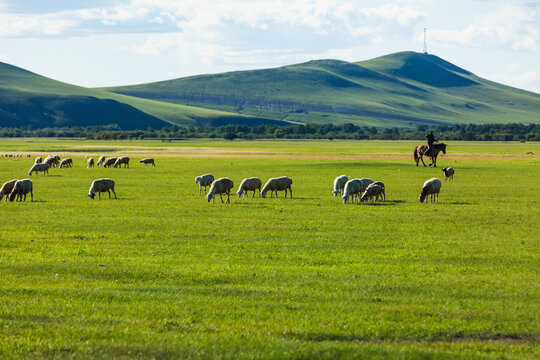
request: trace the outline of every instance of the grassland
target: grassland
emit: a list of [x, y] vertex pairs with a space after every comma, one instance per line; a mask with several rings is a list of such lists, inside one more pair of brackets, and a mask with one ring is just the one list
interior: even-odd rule
[[[170, 143], [148, 141], [116, 142], [28, 139], [22, 140], [1, 139], [0, 153], [44, 154], [49, 151], [74, 158], [74, 169], [51, 170], [50, 176], [34, 176], [34, 203], [1, 203], [0, 252], [0, 359], [49, 358], [59, 359], [122, 358], [302, 359], [307, 358], [440, 359], [537, 359], [540, 355], [540, 211], [540, 144], [450, 142], [447, 156], [439, 159], [439, 167], [452, 166], [456, 169], [455, 183], [443, 183], [439, 204], [422, 205], [416, 200], [423, 181], [434, 176], [442, 178], [441, 168], [417, 168], [412, 160], [413, 142], [337, 141], [187, 141]], [[232, 178], [237, 186], [243, 177], [287, 175], [293, 178], [293, 199], [231, 198], [231, 204], [208, 204], [199, 194], [193, 177], [207, 172]], [[343, 174], [386, 182], [388, 202], [374, 205], [343, 204], [331, 194], [333, 177]], [[124, 154], [133, 158], [130, 169], [85, 169], [85, 155]], [[110, 177], [116, 181], [118, 200], [91, 200], [86, 196], [92, 179]], [[26, 177], [32, 158], [1, 158], [0, 181]], [[149, 154], [156, 158], [156, 169], [140, 165], [136, 160]]]

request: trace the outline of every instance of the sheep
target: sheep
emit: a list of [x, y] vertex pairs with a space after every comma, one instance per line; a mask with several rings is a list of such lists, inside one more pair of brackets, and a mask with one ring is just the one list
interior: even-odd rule
[[433, 203], [436, 197], [436, 201], [438, 204], [438, 196], [442, 185], [440, 180], [437, 178], [432, 178], [424, 182], [419, 198], [421, 204], [422, 203], [423, 203], [427, 196], [431, 194], [431, 202]]
[[337, 196], [342, 194], [344, 187], [348, 180], [349, 180], [347, 176], [346, 175], [342, 175], [337, 177], [336, 177], [334, 181], [334, 189], [333, 194], [334, 192], [334, 197], [338, 197]]
[[155, 163], [153, 158], [146, 158], [141, 160], [140, 159], [140, 163], [144, 163], [146, 165], [150, 164], [155, 167]]
[[260, 195], [262, 183], [260, 179], [256, 177], [251, 177], [253, 178], [247, 178], [243, 179], [241, 183], [237, 192], [237, 193], [240, 199], [244, 193], [245, 197], [246, 196], [248, 195], [248, 191], [253, 191], [253, 195], [252, 196], [253, 198], [257, 189], [259, 190], [259, 197]]
[[44, 159], [43, 163], [45, 163], [49, 165], [49, 167], [55, 167], [59, 165], [59, 160], [55, 157], [52, 156], [48, 156]]
[[353, 179], [351, 180], [350, 180], [345, 184], [342, 198], [344, 203], [348, 203], [349, 197], [350, 196], [352, 197], [351, 201], [355, 200], [354, 199], [354, 195], [356, 194], [360, 194], [364, 189], [364, 184], [359, 180], [361, 179]]
[[266, 194], [269, 190], [271, 193], [271, 199], [273, 196], [273, 192], [275, 192], [278, 198], [278, 191], [285, 191], [285, 199], [287, 196], [287, 190], [289, 190], [291, 200], [292, 198], [292, 191], [291, 186], [293, 181], [289, 177], [283, 176], [282, 177], [272, 178], [269, 179], [261, 190], [260, 195], [262, 198], [266, 198]]
[[373, 183], [368, 186], [359, 200], [359, 203], [370, 200], [374, 202], [379, 198], [380, 195], [382, 201], [382, 195], [383, 191], [381, 186], [377, 184]]
[[206, 195], [206, 187], [211, 185], [212, 184], [214, 180], [214, 176], [211, 174], [206, 174], [204, 175], [203, 175], [195, 177], [195, 183], [198, 183], [199, 185], [199, 195], [201, 195], [201, 190], [203, 186]]
[[88, 195], [91, 199], [94, 199], [95, 195], [95, 193], [98, 193], [98, 197], [100, 200], [100, 194], [103, 192], [108, 192], [109, 196], [109, 200], [111, 198], [110, 191], [112, 190], [113, 193], [115, 197], [116, 200], [117, 198], [114, 188], [116, 186], [114, 181], [108, 178], [104, 178], [102, 179], [94, 180], [91, 185]]
[[38, 163], [33, 165], [28, 173], [29, 176], [31, 176], [34, 171], [36, 174], [37, 175], [39, 171], [43, 172], [43, 174], [44, 176], [46, 172], [48, 176], [48, 171], [50, 167], [48, 163]]
[[123, 163], [125, 168], [126, 167], [129, 168], [129, 162], [130, 158], [128, 157], [119, 157], [114, 164], [114, 168], [118, 167], [122, 167], [121, 166]]
[[42, 157], [40, 156], [35, 158], [35, 162], [33, 163], [42, 163], [43, 161]]
[[88, 158], [87, 163], [87, 168], [91, 168], [94, 167], [94, 159], [92, 158]]
[[105, 167], [109, 167], [113, 165], [114, 165], [117, 160], [116, 156], [111, 158], [106, 158], [104, 162], [103, 161], [103, 166]]
[[385, 195], [385, 187], [384, 183], [383, 183], [379, 181], [372, 183], [372, 184], [380, 186], [382, 191], [381, 194], [381, 201], [383, 201], [384, 202], [386, 198]]
[[225, 177], [216, 180], [212, 183], [209, 191], [206, 197], [208, 202], [213, 201], [211, 202], [215, 203], [215, 193], [220, 194], [221, 200], [223, 204], [222, 194], [225, 193], [227, 194], [227, 198], [226, 203], [230, 203], [230, 192], [234, 185], [233, 181]]
[[442, 170], [445, 176], [445, 181], [450, 181], [450, 178], [453, 182], [454, 169], [450, 167], [446, 168], [443, 168]]
[[[31, 180], [29, 179], [24, 179], [22, 180], [17, 180], [9, 196], [9, 201], [12, 202], [17, 199], [19, 201], [25, 201], [26, 199], [27, 194], [30, 193], [31, 195], [31, 200], [33, 203], [33, 185]], [[23, 200], [23, 196], [24, 194], [24, 198]]]
[[100, 156], [98, 159], [98, 161], [96, 165], [99, 166], [103, 164], [105, 162], [106, 158], [105, 156]]
[[60, 162], [59, 168], [72, 167], [73, 165], [72, 159], [70, 158], [64, 158], [66, 159], [62, 159]]
[[15, 184], [18, 180], [16, 179], [14, 179], [3, 184], [1, 188], [0, 189], [0, 201], [2, 200], [3, 196], [6, 196], [6, 201], [8, 200], [8, 196], [11, 192], [12, 191]]

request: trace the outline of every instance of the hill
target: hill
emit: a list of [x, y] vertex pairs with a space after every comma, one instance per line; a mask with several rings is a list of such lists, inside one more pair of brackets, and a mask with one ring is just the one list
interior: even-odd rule
[[536, 123], [540, 122], [540, 95], [499, 84], [483, 79], [434, 55], [411, 52], [401, 52], [362, 62], [352, 63], [336, 60], [319, 60], [277, 68], [195, 76], [147, 84], [108, 88], [104, 90], [120, 94], [178, 104], [188, 105], [302, 123], [340, 123], [351, 122], [359, 125], [392, 126], [412, 126], [420, 124], [491, 123], [509, 123], [513, 122]]
[[173, 124], [180, 125], [223, 125], [231, 123], [283, 123], [278, 121], [252, 116], [247, 116], [208, 109], [168, 103], [126, 96], [97, 89], [84, 88], [56, 81], [8, 64], [0, 63], [0, 127], [19, 127], [31, 125], [35, 128], [73, 126], [87, 126], [116, 124], [122, 129], [129, 130], [133, 129], [160, 128]]

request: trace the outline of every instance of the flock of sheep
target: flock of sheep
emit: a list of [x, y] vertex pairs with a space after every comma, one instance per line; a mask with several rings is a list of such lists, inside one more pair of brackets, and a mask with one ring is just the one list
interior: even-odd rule
[[[386, 199], [385, 184], [379, 181], [375, 182], [368, 178], [350, 179], [345, 175], [335, 177], [333, 193], [336, 198], [340, 194], [345, 204], [357, 198], [359, 203], [371, 201], [376, 202], [379, 198], [383, 203]], [[288, 191], [292, 199], [292, 179], [286, 176], [271, 178], [262, 186], [261, 180], [256, 177], [247, 178], [243, 179], [236, 193], [239, 197], [248, 196], [248, 191], [253, 191], [252, 198], [258, 190], [260, 197], [265, 198], [269, 191], [272, 198], [274, 193], [278, 198], [278, 191], [285, 191], [285, 198]], [[234, 186], [233, 181], [225, 177], [215, 180], [211, 173], [195, 177], [195, 183], [199, 184], [199, 196], [204, 186], [207, 201], [215, 202], [215, 197], [218, 193], [222, 202], [230, 203], [230, 193]], [[29, 192], [33, 202], [33, 185], [30, 179], [7, 181], [0, 189], [0, 202], [4, 196], [11, 201], [25, 201]], [[60, 159], [58, 155], [50, 155], [44, 159], [37, 157], [28, 174], [43, 172], [43, 176], [48, 173], [49, 168], [54, 167], [64, 168], [74, 166], [71, 158]], [[419, 198], [422, 204], [429, 195], [432, 202], [437, 202], [442, 183], [438, 178], [432, 178], [424, 182]], [[107, 192], [111, 199], [111, 190], [116, 198], [114, 181], [108, 178], [93, 180], [88, 195], [93, 200], [97, 192], [99, 199], [101, 193]], [[102, 156], [98, 158], [97, 166], [111, 167], [129, 167], [130, 157], [115, 157], [107, 158]], [[453, 180], [454, 168], [442, 168], [446, 180]], [[141, 159], [139, 163], [155, 165], [154, 158]], [[94, 168], [94, 159], [90, 157], [87, 161], [87, 168]], [[227, 195], [226, 201], [223, 200], [223, 194]], [[208, 185], [211, 189], [206, 193]]]

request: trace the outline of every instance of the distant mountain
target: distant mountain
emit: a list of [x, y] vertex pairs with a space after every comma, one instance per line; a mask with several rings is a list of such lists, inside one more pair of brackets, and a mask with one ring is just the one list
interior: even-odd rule
[[183, 125], [221, 125], [233, 123], [243, 123], [247, 124], [268, 123], [282, 124], [282, 122], [253, 116], [247, 116], [219, 111], [130, 97], [95, 89], [84, 88], [56, 81], [8, 64], [0, 63], [0, 127], [19, 127], [31, 125], [37, 128], [72, 126], [87, 126], [117, 124], [121, 129], [129, 130], [134, 129], [161, 128], [172, 124]]
[[116, 124], [123, 129], [159, 128], [173, 124], [182, 126], [240, 124], [339, 123], [384, 127], [468, 123], [540, 123], [540, 94], [517, 89], [483, 79], [434, 55], [411, 52], [400, 52], [361, 62], [353, 63], [336, 60], [318, 60], [277, 68], [196, 76], [139, 85], [94, 89], [80, 87], [56, 81], [8, 64], [0, 63], [0, 127], [19, 127], [29, 125], [36, 127], [103, 125]]
[[178, 104], [190, 105], [301, 123], [341, 123], [350, 122], [362, 125], [389, 126], [410, 126], [425, 124], [540, 122], [540, 95], [499, 84], [483, 79], [434, 55], [411, 52], [401, 52], [366, 61], [355, 63], [333, 60], [319, 60], [277, 68], [195, 76], [146, 84], [108, 88], [104, 90], [126, 95]]

